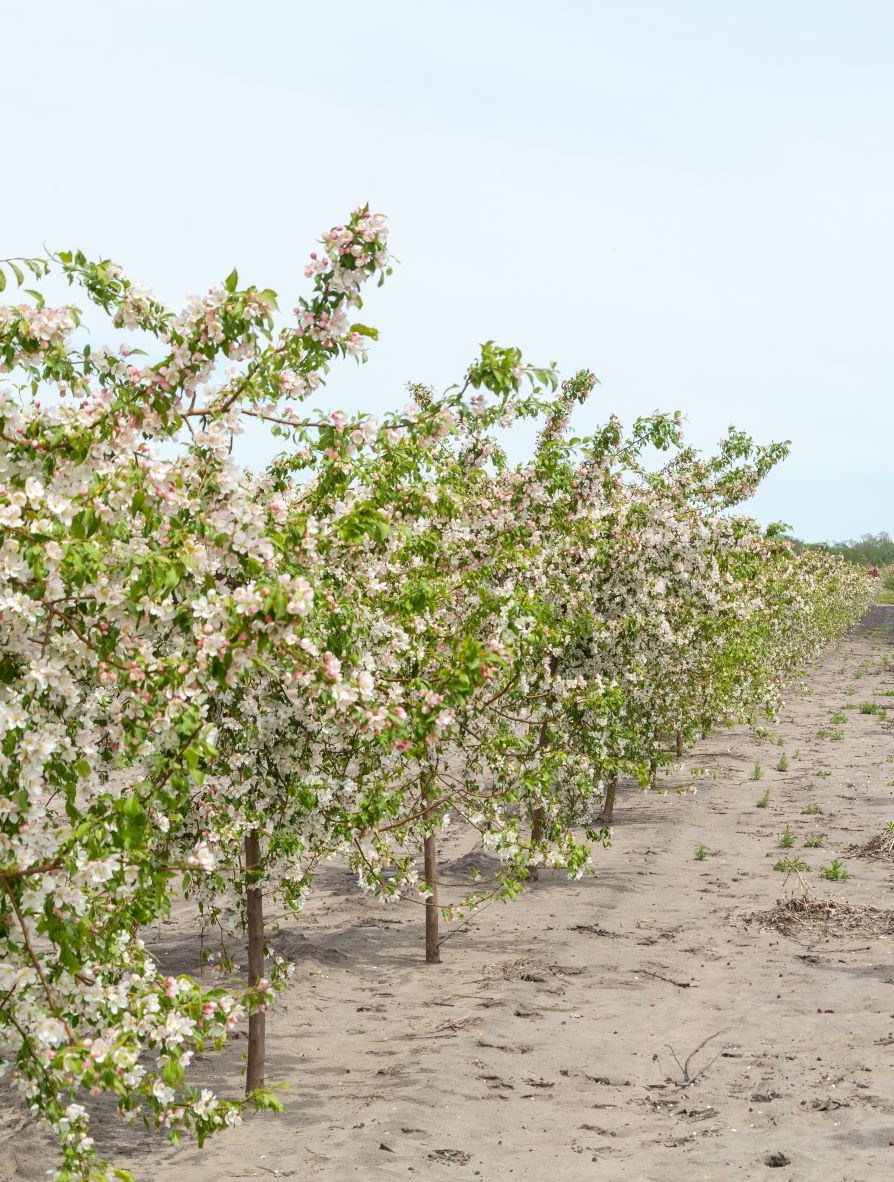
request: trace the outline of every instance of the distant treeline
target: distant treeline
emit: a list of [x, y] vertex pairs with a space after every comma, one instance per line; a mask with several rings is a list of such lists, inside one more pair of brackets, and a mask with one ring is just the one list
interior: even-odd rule
[[884, 531], [877, 534], [863, 534], [860, 539], [836, 542], [809, 543], [793, 537], [789, 539], [796, 550], [817, 550], [842, 555], [846, 560], [864, 567], [882, 567], [894, 562], [894, 542], [888, 532]]

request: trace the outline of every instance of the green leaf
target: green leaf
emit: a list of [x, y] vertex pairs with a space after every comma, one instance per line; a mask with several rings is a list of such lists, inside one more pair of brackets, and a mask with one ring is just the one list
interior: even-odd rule
[[252, 1105], [259, 1110], [268, 1110], [276, 1113], [280, 1113], [284, 1111], [284, 1107], [283, 1103], [277, 1095], [270, 1088], [261, 1088], [252, 1092], [248, 1098]]
[[164, 1064], [162, 1068], [162, 1076], [165, 1082], [172, 1086], [177, 1086], [183, 1082], [184, 1072], [182, 1065], [178, 1060], [168, 1059]]
[[350, 331], [355, 332], [362, 336], [370, 338], [377, 341], [379, 337], [379, 331], [375, 328], [358, 323], [350, 325]]
[[24, 281], [24, 272], [14, 263], [8, 260], [7, 264], [17, 279], [18, 286], [22, 285]]
[[235, 267], [226, 279], [224, 284], [227, 291], [231, 293], [235, 292], [238, 282], [238, 273]]
[[1, 266], [0, 268], [0, 293], [5, 289], [7, 280], [4, 272]]
[[123, 800], [120, 810], [124, 816], [130, 819], [141, 818], [144, 814], [144, 810], [138, 796], [131, 796]]

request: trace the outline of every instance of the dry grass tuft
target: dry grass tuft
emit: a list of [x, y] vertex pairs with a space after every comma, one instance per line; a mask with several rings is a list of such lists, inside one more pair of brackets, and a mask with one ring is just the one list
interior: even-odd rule
[[793, 938], [814, 940], [856, 936], [873, 938], [894, 935], [894, 911], [842, 902], [809, 898], [792, 898], [778, 901], [769, 911], [755, 913], [745, 919], [747, 923], [775, 929]]
[[848, 856], [855, 856], [873, 860], [894, 861], [894, 832], [883, 832], [864, 844], [851, 846], [846, 852]]

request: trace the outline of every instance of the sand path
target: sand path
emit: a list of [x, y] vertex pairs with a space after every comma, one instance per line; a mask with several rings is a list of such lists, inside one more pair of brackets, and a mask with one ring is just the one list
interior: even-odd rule
[[[894, 810], [894, 608], [877, 608], [794, 688], [773, 735], [761, 739], [743, 729], [715, 735], [692, 751], [667, 795], [620, 794], [613, 847], [597, 853], [598, 877], [578, 882], [546, 873], [514, 904], [490, 907], [444, 945], [441, 966], [422, 964], [421, 909], [410, 904], [388, 910], [355, 894], [345, 871], [329, 867], [301, 925], [284, 938], [298, 962], [295, 979], [268, 1019], [271, 1078], [290, 1081], [286, 1115], [257, 1118], [198, 1149], [134, 1135], [105, 1119], [97, 1135], [142, 1182], [222, 1182], [252, 1178], [390, 1181], [398, 1178], [600, 1180], [651, 1182], [775, 1178], [796, 1182], [894, 1179], [894, 935], [878, 934], [887, 916], [851, 931], [798, 928], [787, 935], [750, 916], [768, 911], [783, 894], [784, 875], [772, 869], [780, 856], [800, 856], [813, 867], [806, 877], [815, 898], [891, 908], [894, 860], [867, 860], [844, 852], [880, 834]], [[0, 1182], [43, 1179], [50, 1161], [41, 1142], [9, 1107], [0, 1119]], [[222, 1091], [238, 1090], [242, 1040], [205, 1060], [196, 1071]], [[178, 969], [196, 965], [195, 937], [173, 924], [162, 930], [159, 947]], [[445, 877], [471, 846], [459, 831], [444, 844]], [[854, 876], [847, 882], [825, 882], [817, 871], [839, 857]], [[674, 793], [696, 767], [709, 771], [694, 796]], [[688, 1067], [695, 1081], [684, 1088], [679, 1062], [710, 1037]], [[863, 701], [888, 707], [887, 719], [858, 711]], [[786, 824], [796, 837], [794, 849], [777, 848]], [[823, 833], [825, 848], [804, 849], [806, 836]], [[757, 760], [766, 771], [759, 783], [748, 778]], [[700, 842], [711, 850], [705, 861], [693, 858]], [[819, 804], [823, 814], [801, 813], [808, 802]], [[790, 768], [774, 770], [784, 751]], [[755, 805], [769, 789], [768, 807]]]

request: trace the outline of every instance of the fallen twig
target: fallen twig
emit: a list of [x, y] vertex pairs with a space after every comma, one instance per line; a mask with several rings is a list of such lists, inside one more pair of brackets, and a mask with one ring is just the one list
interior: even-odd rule
[[682, 1074], [683, 1078], [680, 1083], [673, 1081], [677, 1087], [684, 1088], [690, 1086], [721, 1056], [722, 1052], [720, 1052], [694, 1075], [690, 1075], [689, 1070], [690, 1065], [695, 1056], [711, 1041], [724, 1032], [725, 1028], [709, 1036], [699, 1043], [687, 1057], [684, 1063], [681, 1063], [674, 1050], [669, 1044], [665, 1044], [670, 1051]]
[[696, 987], [697, 983], [689, 982], [681, 982], [652, 971], [643, 969], [639, 969], [634, 971], [666, 982], [681, 988], [687, 988]]
[[845, 948], [841, 949], [835, 948], [820, 948], [818, 944], [811, 944], [809, 948], [822, 952], [827, 956], [871, 950], [871, 945], [850, 948]]

